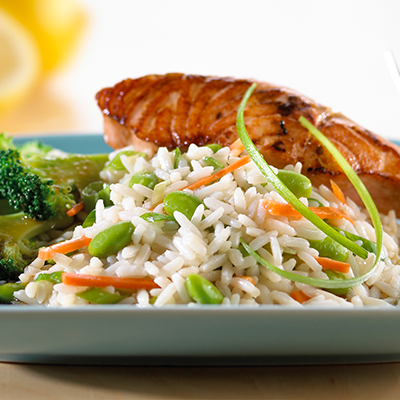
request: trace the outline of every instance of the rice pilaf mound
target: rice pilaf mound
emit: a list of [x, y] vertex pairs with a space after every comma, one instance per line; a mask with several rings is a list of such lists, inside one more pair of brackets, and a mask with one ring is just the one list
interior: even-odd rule
[[[26, 268], [20, 279], [27, 284], [25, 289], [14, 293], [17, 299], [27, 304], [42, 304], [46, 306], [66, 306], [90, 304], [92, 302], [80, 296], [88, 287], [54, 283], [47, 280], [35, 280], [39, 274], [62, 271], [75, 274], [129, 278], [149, 278], [159, 286], [152, 289], [123, 290], [110, 286], [103, 287], [103, 291], [120, 296], [114, 302], [142, 307], [159, 307], [178, 304], [193, 306], [197, 304], [189, 294], [186, 283], [188, 276], [199, 274], [214, 284], [221, 295], [222, 306], [239, 305], [257, 306], [267, 304], [294, 306], [340, 306], [345, 307], [397, 305], [400, 292], [399, 230], [395, 212], [381, 216], [384, 228], [384, 260], [380, 262], [373, 275], [364, 283], [342, 292], [324, 290], [286, 279], [258, 264], [255, 259], [244, 250], [240, 243], [241, 238], [255, 251], [272, 265], [289, 272], [320, 279], [334, 279], [333, 275], [318, 262], [319, 251], [311, 243], [324, 240], [327, 236], [304, 218], [296, 216], [272, 215], [265, 203], [286, 204], [285, 200], [278, 194], [252, 161], [248, 162], [214, 182], [192, 190], [184, 189], [189, 185], [213, 174], [219, 167], [231, 165], [242, 157], [228, 147], [221, 148], [214, 153], [210, 147], [191, 144], [186, 153], [178, 154], [161, 147], [153, 158], [119, 153], [124, 169], [116, 171], [104, 169], [101, 178], [110, 183], [112, 206], [106, 208], [102, 199], [97, 202], [95, 210], [95, 223], [88, 227], [76, 226], [73, 232], [65, 232], [63, 239], [86, 237], [92, 239], [102, 231], [122, 221], [129, 221], [135, 226], [129, 244], [115, 254], [104, 257], [93, 257], [86, 247], [69, 255], [55, 253], [52, 264], [39, 258]], [[327, 186], [312, 189], [311, 196], [299, 198], [308, 207], [330, 207], [339, 211], [338, 216], [329, 220], [329, 224], [372, 241], [375, 241], [375, 232], [366, 213], [348, 197], [344, 203]], [[142, 215], [151, 212], [165, 214], [163, 199], [171, 192], [192, 193], [200, 202], [190, 219], [181, 211], [172, 212], [174, 219], [162, 221], [143, 219]], [[348, 273], [339, 272], [345, 279], [361, 275], [372, 267], [373, 255], [364, 260], [349, 253], [345, 262], [351, 266]], [[153, 188], [138, 183], [130, 184], [132, 176], [140, 172], [154, 173], [160, 182]], [[286, 166], [285, 170], [301, 173], [301, 163]], [[110, 154], [110, 161], [120, 152], [135, 150], [129, 147]], [[217, 162], [205, 162], [211, 158]]]

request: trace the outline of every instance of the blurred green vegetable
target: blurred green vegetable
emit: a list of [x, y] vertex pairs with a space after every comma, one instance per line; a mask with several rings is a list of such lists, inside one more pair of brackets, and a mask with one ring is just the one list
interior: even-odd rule
[[224, 167], [219, 161], [212, 157], [204, 157], [203, 160], [205, 166], [211, 166], [214, 168], [214, 172], [216, 172], [224, 168]]
[[318, 251], [320, 257], [327, 257], [331, 259], [343, 262], [347, 260], [349, 252], [346, 248], [338, 243], [328, 236], [327, 236], [322, 240], [309, 240], [310, 246]]
[[48, 281], [54, 284], [57, 284], [62, 283], [62, 275], [64, 271], [56, 271], [58, 272], [48, 273], [41, 273], [35, 278], [35, 282], [41, 281], [43, 280]]
[[140, 157], [147, 158], [147, 156], [145, 153], [136, 151], [126, 150], [127, 151], [122, 151], [118, 152], [114, 158], [110, 161], [104, 169], [107, 170], [114, 170], [121, 171], [125, 169], [126, 169], [121, 160], [121, 156], [124, 155], [128, 157], [130, 157], [136, 155]]
[[13, 301], [14, 299], [14, 292], [20, 290], [24, 289], [26, 287], [26, 283], [18, 282], [20, 283], [7, 283], [0, 286], [0, 303], [9, 303]]
[[209, 281], [205, 278], [200, 275], [192, 274], [187, 277], [185, 281], [185, 285], [189, 295], [196, 303], [203, 304], [221, 304], [223, 300], [223, 296], [219, 290]]
[[285, 170], [279, 169], [277, 175], [278, 177], [297, 198], [304, 197], [310, 197], [312, 190], [312, 184], [310, 180], [305, 176], [289, 170]]
[[129, 182], [129, 187], [131, 187], [132, 188], [134, 184], [139, 184], [149, 188], [153, 190], [155, 186], [159, 183], [159, 179], [158, 178], [154, 173], [150, 172], [139, 172], [134, 174], [131, 178]]
[[83, 299], [95, 304], [115, 304], [119, 302], [125, 298], [125, 297], [119, 295], [114, 293], [110, 293], [100, 288], [94, 288], [90, 288], [82, 292], [77, 293], [76, 296]]
[[179, 191], [168, 193], [163, 202], [164, 208], [168, 215], [173, 216], [174, 212], [176, 211], [180, 212], [186, 216], [190, 221], [195, 211], [200, 204], [203, 204], [201, 200], [197, 197], [191, 194], [185, 192]]
[[127, 221], [123, 221], [113, 225], [98, 233], [92, 240], [89, 245], [88, 249], [90, 254], [95, 257], [104, 258], [116, 254], [125, 247], [132, 241], [132, 235], [134, 231], [135, 227], [131, 222]]
[[210, 144], [204, 146], [207, 147], [208, 147], [212, 150], [214, 154], [219, 150], [223, 147], [222, 146], [218, 144], [214, 143]]

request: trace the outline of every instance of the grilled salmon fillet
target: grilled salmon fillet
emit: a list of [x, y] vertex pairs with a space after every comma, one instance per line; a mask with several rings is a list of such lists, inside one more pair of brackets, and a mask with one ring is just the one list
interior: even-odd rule
[[[343, 192], [361, 204], [360, 199], [334, 159], [297, 120], [303, 115], [328, 137], [346, 158], [368, 188], [380, 211], [386, 213], [393, 208], [400, 215], [400, 148], [365, 129], [343, 116], [290, 89], [257, 81], [257, 87], [247, 104], [244, 115], [248, 133], [261, 153], [269, 163], [279, 168], [300, 161], [303, 165], [303, 173], [311, 179], [314, 185], [329, 185], [331, 178], [342, 188]], [[237, 139], [236, 116], [239, 105], [246, 91], [254, 81], [238, 79], [198, 76], [174, 73], [165, 75], [150, 75], [135, 79], [127, 79], [110, 88], [105, 88], [97, 93], [96, 98], [104, 116], [105, 141], [113, 148], [120, 148], [132, 144], [139, 150], [154, 151], [160, 146], [185, 149], [192, 143], [199, 145], [214, 143], [229, 145]]]

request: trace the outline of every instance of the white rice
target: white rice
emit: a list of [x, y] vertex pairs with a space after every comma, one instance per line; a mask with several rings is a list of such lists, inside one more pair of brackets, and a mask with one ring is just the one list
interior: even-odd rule
[[[130, 304], [136, 307], [161, 307], [169, 305], [194, 305], [185, 285], [186, 278], [192, 274], [199, 274], [212, 282], [223, 296], [222, 307], [240, 305], [246, 306], [275, 305], [302, 307], [355, 307], [368, 306], [391, 307], [399, 305], [400, 289], [399, 225], [394, 211], [381, 216], [384, 228], [384, 248], [385, 260], [379, 263], [374, 273], [361, 285], [356, 286], [341, 296], [331, 292], [288, 280], [258, 264], [252, 256], [242, 252], [240, 237], [262, 257], [277, 268], [304, 276], [328, 280], [329, 278], [317, 261], [318, 251], [310, 247], [309, 240], [322, 241], [326, 236], [307, 220], [271, 216], [261, 204], [265, 199], [286, 203], [251, 162], [211, 184], [189, 192], [184, 187], [214, 173], [213, 167], [204, 165], [203, 157], [213, 157], [226, 167], [239, 158], [230, 154], [229, 148], [223, 148], [214, 154], [210, 148], [192, 144], [179, 160], [178, 166], [174, 169], [174, 153], [162, 147], [151, 160], [135, 156], [122, 156], [121, 160], [126, 169], [125, 175], [103, 172], [102, 177], [109, 183], [114, 206], [106, 209], [101, 199], [96, 204], [96, 223], [89, 228], [76, 227], [72, 237], [86, 236], [92, 239], [100, 232], [121, 221], [131, 221], [135, 227], [131, 243], [116, 254], [103, 259], [91, 256], [86, 248], [71, 256], [55, 254], [52, 265], [36, 258], [19, 278], [28, 285], [14, 295], [23, 303], [50, 306], [69, 306], [90, 304], [78, 295], [87, 288], [34, 280], [39, 273], [62, 271], [79, 274], [152, 279], [160, 288], [150, 290], [140, 289], [127, 293], [109, 286], [104, 290], [124, 296], [120, 304]], [[367, 214], [350, 199], [343, 205], [329, 188], [322, 185], [318, 188], [314, 187], [311, 196], [324, 206], [338, 208], [355, 222], [344, 219], [333, 220], [336, 226], [373, 241], [375, 233]], [[148, 222], [139, 216], [151, 211], [163, 213], [162, 199], [169, 193], [183, 190], [193, 194], [202, 201], [190, 220], [178, 210], [173, 214], [177, 223]], [[139, 184], [129, 187], [130, 177], [140, 171], [153, 172], [161, 181], [154, 190]], [[346, 278], [362, 275], [372, 267], [373, 257], [363, 260], [349, 253], [347, 261], [352, 268]], [[309, 299], [301, 304], [292, 297], [293, 291], [301, 291]], [[285, 168], [301, 173], [301, 163], [290, 165]], [[302, 202], [307, 206], [309, 201], [303, 197]]]

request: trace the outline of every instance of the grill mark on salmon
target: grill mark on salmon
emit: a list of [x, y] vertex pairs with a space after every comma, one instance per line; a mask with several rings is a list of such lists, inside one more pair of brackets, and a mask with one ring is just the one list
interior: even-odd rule
[[[306, 117], [336, 145], [365, 183], [381, 212], [393, 209], [400, 214], [400, 202], [397, 197], [400, 192], [400, 148], [354, 123], [345, 117], [292, 90], [267, 83], [257, 82], [257, 88], [249, 100], [244, 113], [245, 123], [250, 136], [265, 159], [278, 168], [301, 161], [303, 165], [303, 171], [312, 181], [314, 185], [324, 184], [329, 186], [329, 180], [334, 179], [344, 192], [361, 204], [358, 196], [334, 159], [298, 122], [300, 116]], [[96, 98], [104, 116], [105, 141], [112, 147], [117, 149], [132, 144], [138, 149], [153, 153], [159, 145], [171, 149], [179, 146], [184, 152], [191, 143], [199, 145], [218, 143], [224, 146], [230, 144], [237, 139], [236, 122], [236, 113], [244, 94], [254, 81], [178, 74], [178, 73], [163, 75], [151, 75], [135, 79], [127, 79], [110, 88], [105, 88], [97, 93]]]

